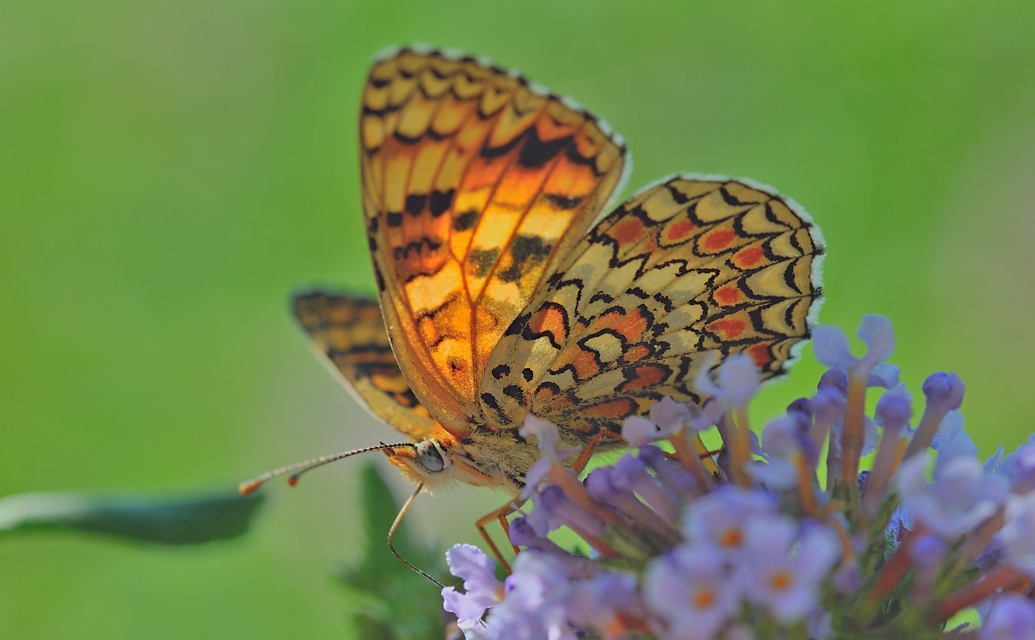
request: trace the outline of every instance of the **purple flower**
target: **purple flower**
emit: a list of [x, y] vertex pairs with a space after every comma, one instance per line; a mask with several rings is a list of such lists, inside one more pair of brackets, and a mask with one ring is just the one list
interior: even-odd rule
[[739, 549], [744, 543], [746, 525], [753, 519], [760, 516], [771, 516], [777, 513], [777, 504], [773, 496], [758, 490], [749, 490], [730, 485], [724, 485], [696, 501], [684, 517], [683, 528], [690, 540], [705, 542], [719, 550], [729, 552]]
[[807, 526], [799, 538], [799, 526], [786, 516], [757, 517], [746, 525], [744, 553], [737, 561], [738, 572], [750, 600], [764, 607], [774, 619], [784, 623], [794, 623], [803, 619], [818, 606], [820, 582], [827, 576], [840, 556], [840, 548], [836, 534], [823, 525]]
[[640, 447], [657, 440], [669, 438], [685, 425], [692, 425], [692, 421], [700, 415], [700, 410], [692, 410], [687, 404], [679, 403], [668, 397], [664, 397], [650, 409], [650, 419], [636, 415], [625, 418], [622, 430], [622, 436], [631, 447]]
[[964, 385], [956, 374], [941, 372], [933, 374], [926, 379], [922, 387], [929, 406], [933, 405], [943, 411], [959, 410], [964, 394]]
[[1015, 492], [1027, 492], [1035, 489], [1035, 433], [1027, 439], [1026, 443], [1020, 446], [1013, 452], [1003, 457], [1001, 448], [994, 457], [987, 462], [986, 466], [990, 467], [997, 473], [1009, 479]]
[[888, 363], [882, 363], [875, 366], [871, 371], [868, 386], [873, 387], [882, 387], [886, 389], [891, 389], [899, 384], [900, 367], [896, 365]]
[[686, 498], [699, 494], [693, 475], [677, 462], [668, 459], [662, 450], [652, 445], [648, 445], [641, 448], [639, 452], [639, 458], [654, 472], [656, 480], [660, 486], [666, 489], [668, 493]]
[[710, 366], [702, 366], [695, 377], [695, 387], [703, 396], [711, 398], [725, 409], [732, 408], [743, 408], [757, 392], [760, 385], [760, 375], [756, 364], [750, 356], [743, 354], [737, 354], [729, 358], [717, 368], [716, 382], [712, 382]]
[[559, 555], [567, 553], [555, 543], [544, 536], [540, 536], [528, 522], [526, 517], [518, 517], [510, 522], [510, 539], [513, 544], [519, 546], [553, 553]]
[[839, 329], [827, 326], [817, 326], [812, 330], [813, 349], [817, 360], [831, 369], [852, 370], [857, 368], [869, 371], [890, 357], [895, 345], [894, 333], [889, 320], [881, 315], [870, 314], [863, 317], [857, 332], [859, 336], [867, 346], [867, 353], [861, 358], [853, 357], [846, 335]]
[[[879, 443], [880, 433], [876, 423], [868, 416], [864, 416], [863, 437], [863, 445], [860, 454], [864, 456], [874, 451]], [[842, 452], [841, 441], [844, 425], [842, 421], [838, 421], [833, 424], [830, 445], [831, 451], [839, 458]]]
[[990, 608], [983, 618], [982, 625], [978, 633], [979, 640], [1015, 640], [1035, 637], [1035, 604], [1029, 599], [1015, 593], [1003, 593], [994, 599]]
[[529, 414], [526, 418], [519, 432], [524, 438], [536, 437], [542, 457], [557, 457], [557, 448], [560, 441], [559, 433], [556, 425], [548, 421]]
[[603, 532], [604, 523], [594, 515], [588, 512], [580, 505], [570, 499], [563, 489], [555, 485], [548, 485], [536, 494], [533, 509], [525, 519], [537, 535], [544, 537], [550, 532], [563, 526], [568, 526], [582, 535], [590, 535], [597, 536]]
[[496, 579], [494, 572], [496, 564], [483, 552], [471, 544], [456, 544], [446, 552], [446, 558], [451, 574], [462, 579], [464, 584], [464, 593], [457, 592], [454, 587], [445, 587], [442, 591], [445, 610], [454, 613], [458, 619], [458, 626], [465, 630], [481, 624], [481, 620], [487, 609], [500, 601], [503, 595], [503, 583]]
[[884, 392], [878, 401], [875, 412], [874, 420], [877, 425], [883, 428], [898, 431], [904, 430], [908, 425], [913, 413], [912, 406], [912, 396], [901, 383]]
[[526, 417], [519, 434], [524, 437], [536, 437], [540, 451], [540, 457], [527, 472], [525, 480], [525, 487], [520, 495], [521, 499], [528, 499], [535, 491], [538, 486], [549, 474], [555, 465], [560, 466], [560, 461], [579, 451], [577, 450], [559, 449], [560, 438], [557, 426], [550, 422], [536, 417], [530, 414]]
[[612, 466], [596, 468], [587, 478], [585, 484], [590, 495], [602, 503], [612, 505], [634, 520], [649, 529], [661, 528], [671, 529], [667, 522], [675, 519], [678, 512], [679, 496], [674, 494], [648, 472], [646, 464], [638, 457], [626, 454]]
[[660, 628], [656, 629], [659, 638], [666, 640], [710, 640], [734, 615], [740, 605], [741, 585], [731, 577], [721, 556], [708, 547], [681, 546], [669, 553], [654, 559], [648, 564], [644, 579], [644, 597], [646, 605], [661, 621]]
[[902, 497], [903, 507], [911, 517], [944, 537], [951, 539], [972, 528], [992, 515], [1002, 503], [1009, 489], [1008, 481], [1002, 476], [985, 474], [981, 465], [977, 460], [965, 457], [951, 458], [943, 464], [936, 464], [932, 483], [928, 484], [924, 474], [928, 461], [925, 455], [917, 455], [902, 463], [895, 478], [898, 490]]
[[621, 434], [624, 440], [632, 447], [640, 447], [652, 442], [669, 437], [672, 434], [664, 433], [657, 424], [645, 417], [637, 415], [625, 417], [623, 422]]
[[568, 623], [567, 606], [572, 590], [571, 578], [551, 554], [528, 550], [518, 555], [513, 565], [513, 572], [505, 581], [505, 599], [491, 609], [486, 620], [485, 637], [495, 640], [536, 640], [544, 638], [551, 640], [575, 640], [577, 633]]
[[942, 420], [938, 430], [931, 443], [931, 448], [939, 452], [940, 459], [958, 456], [964, 456], [972, 458], [976, 458], [978, 450], [972, 439], [964, 429], [964, 420], [962, 415], [959, 411], [953, 410], [948, 412]]
[[603, 572], [579, 584], [571, 591], [568, 607], [568, 616], [574, 626], [582, 630], [593, 629], [597, 631], [597, 635], [605, 640], [615, 640], [628, 637], [625, 629], [620, 620], [622, 613], [640, 617], [646, 613], [639, 593], [636, 576], [630, 574], [611, 572]]
[[863, 365], [871, 369], [889, 358], [894, 349], [895, 343], [894, 332], [890, 320], [883, 316], [875, 314], [868, 314], [863, 316], [856, 334], [868, 347], [867, 353], [863, 358]]
[[[1035, 605], [1009, 593], [989, 599], [995, 591], [1020, 588], [1025, 573], [1035, 579], [1035, 436], [1009, 456], [999, 452], [982, 465], [958, 413], [964, 386], [953, 373], [934, 374], [923, 384], [927, 403], [914, 431], [911, 397], [899, 380], [899, 368], [882, 362], [894, 349], [895, 337], [886, 318], [866, 316], [858, 331], [867, 353], [856, 359], [844, 335], [832, 329], [816, 329], [816, 352], [829, 367], [812, 397], [797, 399], [763, 431], [764, 450], [744, 425], [746, 404], [757, 388], [759, 375], [749, 357], [734, 357], [714, 370], [707, 364], [698, 371], [698, 389], [709, 399], [703, 411], [665, 398], [644, 417], [630, 417], [623, 424], [625, 439], [640, 450], [597, 468], [582, 483], [563, 462], [570, 457], [555, 425], [531, 416], [520, 433], [538, 439], [542, 457], [527, 475], [526, 496], [535, 499], [530, 513], [511, 522], [510, 541], [522, 548], [505, 583], [495, 580], [492, 561], [472, 547], [456, 546], [447, 557], [452, 572], [463, 579], [463, 588], [442, 590], [446, 609], [455, 613], [468, 640], [549, 639], [759, 640], [775, 636], [833, 640], [843, 628], [881, 629], [888, 637], [923, 637], [944, 632], [940, 622], [969, 607], [988, 605], [982, 629], [963, 633], [978, 640], [1035, 637]], [[717, 465], [701, 464], [677, 439], [716, 422], [722, 443]], [[557, 527], [566, 526], [593, 549], [588, 556], [546, 537]], [[878, 425], [884, 429], [878, 452], [869, 469], [854, 450], [862, 437], [864, 454], [878, 443]], [[668, 437], [676, 455], [646, 443]], [[845, 436], [852, 459], [842, 459]], [[828, 451], [822, 471], [819, 457]]]
[[812, 333], [813, 350], [817, 360], [829, 369], [846, 371], [854, 367], [858, 361], [852, 354], [848, 339], [840, 328], [826, 325], [820, 325], [813, 328]]
[[811, 442], [807, 432], [808, 425], [799, 418], [800, 414], [789, 414], [770, 423], [766, 426], [762, 436], [762, 451], [766, 457], [766, 461], [756, 461], [747, 467], [746, 471], [751, 478], [769, 488], [776, 490], [788, 490], [797, 485], [799, 478], [798, 460], [805, 452], [805, 447], [810, 446]]
[[914, 539], [909, 548], [910, 555], [919, 567], [927, 569], [936, 567], [946, 557], [949, 547], [945, 540], [937, 536], [929, 534], [923, 534]]
[[1035, 493], [1028, 493], [1023, 495], [1013, 495], [1007, 500], [1006, 509], [1006, 523], [1002, 530], [1002, 536], [1005, 543], [1004, 553], [1008, 561], [1014, 566], [1035, 578]]

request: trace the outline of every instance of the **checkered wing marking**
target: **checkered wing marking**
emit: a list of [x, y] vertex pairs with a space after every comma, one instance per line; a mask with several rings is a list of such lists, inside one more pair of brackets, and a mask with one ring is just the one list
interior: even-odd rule
[[414, 395], [400, 370], [392, 350], [377, 301], [335, 293], [311, 292], [295, 296], [293, 307], [296, 318], [312, 340], [314, 347], [357, 399], [373, 414], [411, 438], [418, 439], [435, 435], [441, 429]]
[[645, 413], [663, 395], [686, 401], [700, 401], [690, 386], [707, 353], [723, 359], [740, 351], [752, 356], [766, 379], [781, 373], [792, 357], [792, 347], [809, 336], [810, 312], [821, 296], [812, 272], [823, 249], [807, 217], [774, 193], [734, 180], [675, 178], [639, 193], [602, 220], [549, 278], [542, 291], [506, 332], [485, 371], [482, 400], [489, 416], [503, 424], [514, 424], [530, 412], [570, 429], [567, 440], [582, 441], [599, 431], [618, 432], [623, 416]]
[[360, 123], [362, 184], [368, 235], [386, 324], [403, 371], [417, 398], [453, 435], [462, 436], [484, 420], [477, 387], [486, 363], [504, 331], [526, 306], [555, 261], [581, 239], [622, 176], [625, 149], [598, 120], [564, 100], [533, 87], [523, 78], [471, 59], [405, 49], [374, 64], [364, 90]]

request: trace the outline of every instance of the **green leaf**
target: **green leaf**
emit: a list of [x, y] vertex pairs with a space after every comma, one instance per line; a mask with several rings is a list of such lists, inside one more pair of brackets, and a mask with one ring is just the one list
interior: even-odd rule
[[[348, 587], [350, 608], [361, 637], [367, 640], [414, 638], [442, 638], [444, 633], [442, 602], [439, 588], [395, 558], [386, 545], [386, 535], [400, 508], [374, 464], [362, 469], [361, 485], [363, 530], [365, 535], [360, 563], [342, 571], [341, 580]], [[443, 554], [427, 545], [416, 543], [404, 519], [392, 540], [396, 549], [406, 559], [440, 580], [448, 577]]]
[[174, 498], [133, 495], [100, 495], [72, 492], [21, 494], [0, 499], [0, 536], [43, 531], [64, 531], [87, 532], [140, 543], [180, 546], [200, 544], [239, 536], [247, 530], [263, 498], [258, 495], [242, 496], [235, 491], [212, 495], [188, 496]]

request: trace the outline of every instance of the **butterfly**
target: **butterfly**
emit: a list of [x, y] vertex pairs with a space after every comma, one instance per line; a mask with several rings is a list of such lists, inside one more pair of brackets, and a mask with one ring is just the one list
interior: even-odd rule
[[648, 186], [612, 210], [608, 201], [621, 193], [631, 164], [623, 138], [578, 104], [482, 59], [410, 46], [377, 58], [362, 93], [359, 130], [363, 214], [379, 299], [317, 291], [297, 296], [294, 313], [318, 350], [363, 405], [411, 441], [378, 447], [421, 489], [453, 482], [501, 488], [516, 496], [538, 454], [537, 444], [518, 432], [530, 414], [558, 425], [562, 447], [601, 450], [624, 446], [620, 434], [623, 418], [644, 414], [663, 397], [699, 404], [703, 399], [690, 387], [698, 370], [739, 352], [751, 355], [765, 379], [782, 374], [809, 333], [821, 302], [820, 265], [824, 248], [819, 230], [800, 206], [751, 180], [680, 174]]

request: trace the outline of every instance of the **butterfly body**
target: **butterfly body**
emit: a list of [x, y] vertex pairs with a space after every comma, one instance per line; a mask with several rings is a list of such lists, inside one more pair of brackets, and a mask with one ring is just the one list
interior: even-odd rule
[[361, 165], [364, 211], [379, 300], [318, 291], [296, 297], [295, 314], [318, 348], [365, 406], [416, 443], [385, 450], [394, 463], [418, 483], [431, 487], [454, 481], [518, 492], [539, 451], [518, 432], [529, 414], [558, 424], [563, 447], [604, 449], [623, 445], [618, 435], [624, 417], [644, 413], [663, 396], [700, 403], [691, 386], [696, 371], [734, 353], [749, 353], [766, 378], [782, 373], [811, 328], [820, 302], [819, 265], [823, 250], [820, 234], [802, 209], [772, 190], [749, 181], [710, 176], [676, 176], [647, 187], [597, 221], [609, 198], [621, 189], [629, 164], [624, 143], [607, 125], [577, 105], [484, 61], [432, 51], [401, 49], [376, 61], [367, 81], [360, 118]]

